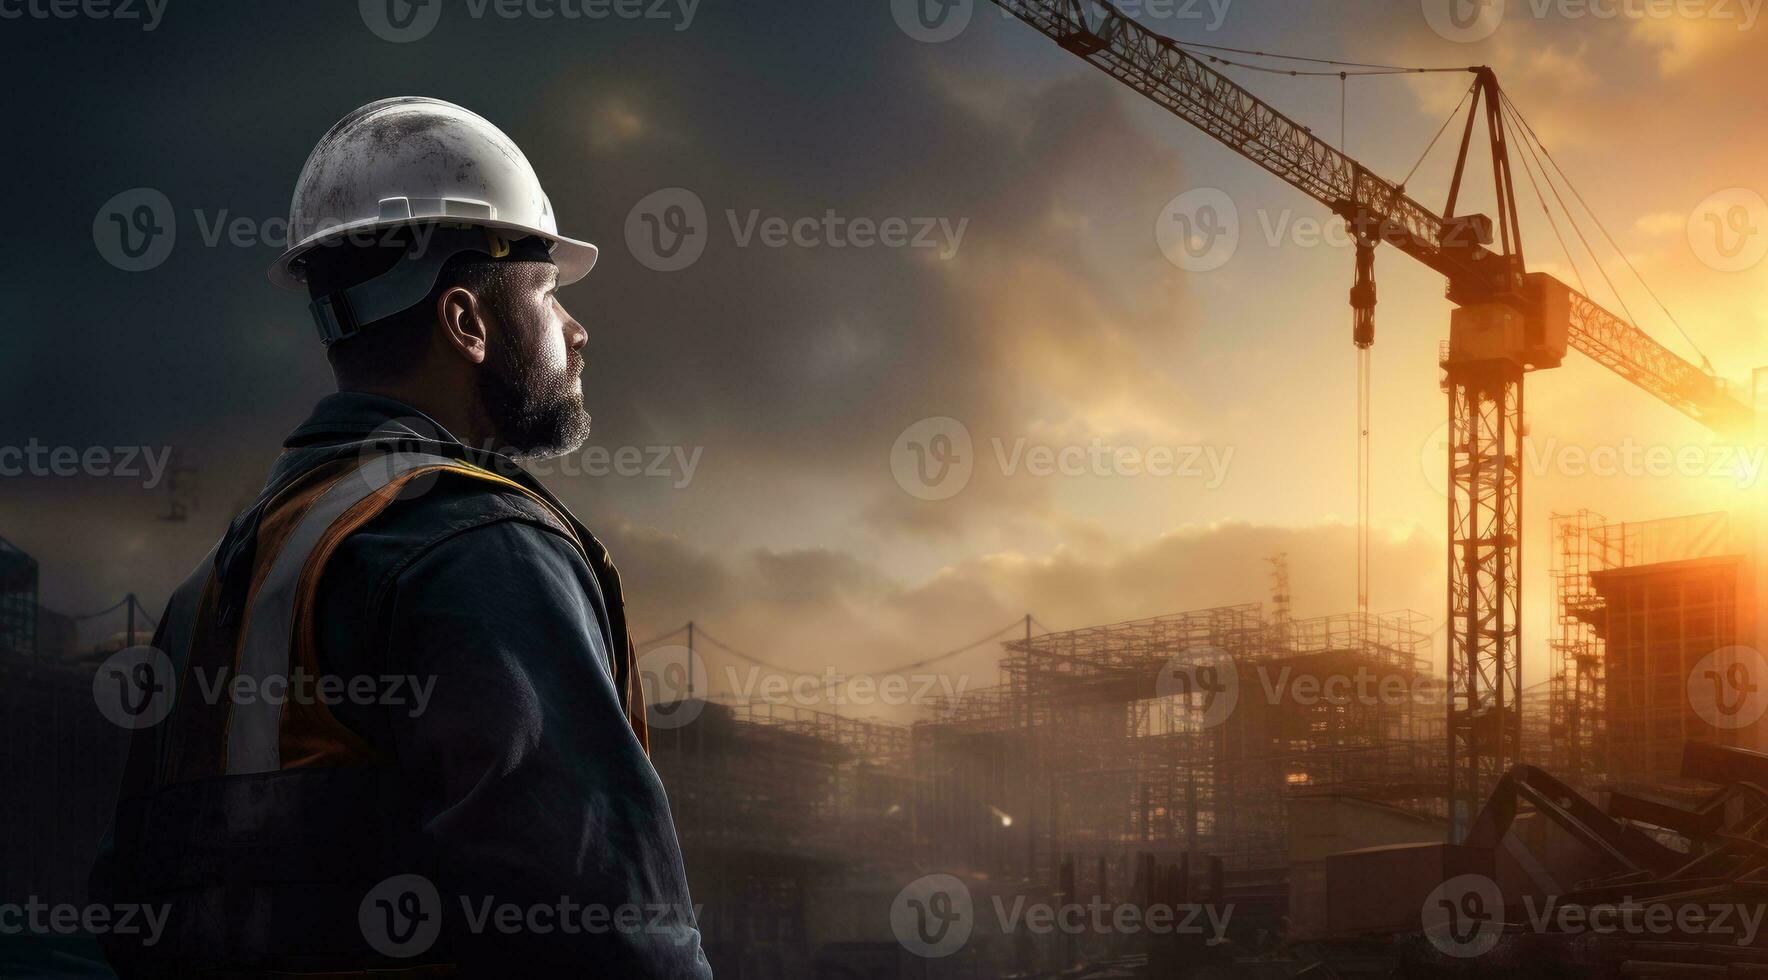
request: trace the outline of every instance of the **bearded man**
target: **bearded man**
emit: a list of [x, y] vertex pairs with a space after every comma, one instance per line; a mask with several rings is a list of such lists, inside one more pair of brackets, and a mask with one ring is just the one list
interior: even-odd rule
[[550, 202], [517, 144], [480, 116], [441, 100], [398, 97], [362, 106], [331, 128], [306, 161], [291, 205], [291, 247], [270, 271], [278, 284], [305, 289], [338, 386], [286, 440], [263, 491], [172, 598], [149, 649], [116, 675], [124, 712], [139, 718], [113, 829], [92, 880], [95, 895], [166, 912], [161, 935], [110, 935], [107, 951], [122, 976], [576, 976], [710, 978], [666, 797], [647, 755], [643, 703], [615, 567], [597, 539], [515, 461], [576, 451], [590, 432], [580, 378], [588, 332], [562, 305], [557, 291], [590, 271], [596, 247], [558, 234]]

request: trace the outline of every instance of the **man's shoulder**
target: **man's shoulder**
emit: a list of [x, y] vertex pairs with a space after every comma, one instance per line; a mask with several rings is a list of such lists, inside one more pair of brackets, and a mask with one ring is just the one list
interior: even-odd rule
[[500, 558], [512, 550], [529, 559], [562, 559], [578, 566], [584, 563], [571, 528], [552, 509], [525, 491], [501, 481], [453, 472], [423, 474], [403, 486], [397, 496], [378, 514], [342, 541], [327, 570], [327, 578], [351, 577], [376, 592], [425, 559], [440, 551], [481, 553]]
[[531, 492], [489, 473], [481, 475], [454, 471], [421, 474], [402, 488], [397, 499], [386, 510], [388, 517], [408, 522], [417, 527], [443, 527], [459, 524], [469, 525], [511, 520], [540, 524], [568, 534], [559, 516]]

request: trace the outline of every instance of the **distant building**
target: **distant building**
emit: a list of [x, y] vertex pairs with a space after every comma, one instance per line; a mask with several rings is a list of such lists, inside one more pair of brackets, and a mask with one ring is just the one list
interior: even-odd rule
[[[1755, 649], [1758, 613], [1751, 545], [1724, 513], [1598, 527], [1591, 530], [1596, 560], [1588, 578], [1599, 601], [1590, 604], [1587, 615], [1605, 646], [1603, 706], [1610, 776], [1623, 782], [1674, 783], [1680, 775], [1684, 745], [1688, 740], [1763, 749], [1765, 725], [1750, 719], [1725, 717], [1727, 693], [1709, 686], [1733, 684], [1750, 689], [1768, 679], [1730, 674], [1738, 668], [1729, 659], [1707, 678], [1708, 659], [1737, 648]], [[1760, 660], [1758, 655], [1739, 662], [1745, 667]]]
[[4, 539], [0, 537], [0, 653], [33, 656], [38, 652], [38, 563], [31, 556]]
[[79, 904], [85, 901], [87, 875], [111, 816], [127, 748], [127, 731], [105, 719], [93, 697], [97, 657], [80, 658], [78, 621], [39, 606], [39, 565], [29, 554], [0, 538], [0, 746], [0, 828], [0, 904], [33, 900]]

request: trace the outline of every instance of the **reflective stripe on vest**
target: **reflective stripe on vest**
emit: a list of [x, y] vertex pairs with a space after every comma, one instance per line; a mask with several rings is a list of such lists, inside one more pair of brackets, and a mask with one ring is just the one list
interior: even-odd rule
[[[315, 587], [326, 560], [346, 535], [380, 512], [411, 480], [446, 471], [510, 488], [541, 505], [567, 535], [580, 555], [588, 558], [569, 521], [543, 498], [512, 480], [465, 462], [429, 453], [398, 453], [375, 458], [335, 479], [306, 510], [275, 554], [252, 596], [233, 663], [235, 678], [249, 678], [260, 692], [267, 679], [287, 680], [296, 669], [304, 638], [310, 645]], [[230, 703], [222, 737], [226, 774], [234, 776], [274, 772], [306, 760], [284, 758], [285, 711], [306, 711], [280, 698], [257, 697]], [[191, 656], [195, 625], [201, 617], [204, 596], [212, 581], [213, 551], [174, 595], [166, 640], [181, 669]], [[333, 729], [338, 738], [359, 742], [321, 707], [316, 721]]]
[[[162, 724], [138, 730], [116, 823], [117, 856], [111, 881], [129, 900], [162, 902], [170, 909], [162, 942], [131, 952], [145, 976], [237, 975], [266, 976], [265, 967], [294, 970], [286, 975], [425, 977], [451, 975], [445, 944], [402, 964], [364, 946], [357, 906], [374, 882], [421, 865], [421, 806], [407, 774], [334, 716], [325, 705], [292, 698], [228, 698], [224, 691], [242, 674], [257, 683], [318, 670], [315, 615], [321, 575], [340, 544], [392, 504], [412, 480], [450, 472], [540, 504], [539, 522], [569, 539], [612, 605], [618, 602], [618, 581], [595, 540], [543, 493], [468, 462], [432, 452], [330, 460], [282, 485], [262, 504], [255, 541], [246, 541], [225, 581], [216, 568], [218, 545], [173, 594], [159, 640], [178, 671], [173, 712]], [[631, 650], [622, 621], [609, 613], [617, 644]]]
[[[402, 453], [376, 458], [336, 482], [309, 509], [275, 557], [251, 605], [237, 662], [237, 676], [251, 679], [260, 691], [266, 678], [288, 678], [293, 670], [297, 589], [321, 539], [344, 514], [374, 494], [432, 470], [468, 471], [468, 467], [447, 458], [424, 454]], [[226, 772], [231, 776], [280, 770], [282, 700], [259, 697], [233, 705], [226, 736]]]

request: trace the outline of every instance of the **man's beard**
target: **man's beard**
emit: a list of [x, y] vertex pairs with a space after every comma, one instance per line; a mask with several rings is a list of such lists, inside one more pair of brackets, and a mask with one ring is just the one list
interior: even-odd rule
[[581, 356], [575, 351], [567, 351], [567, 366], [556, 372], [515, 344], [499, 344], [480, 374], [479, 395], [493, 429], [502, 445], [499, 451], [516, 459], [544, 459], [574, 452], [588, 439], [591, 420], [584, 408], [582, 394], [575, 382], [582, 370]]

